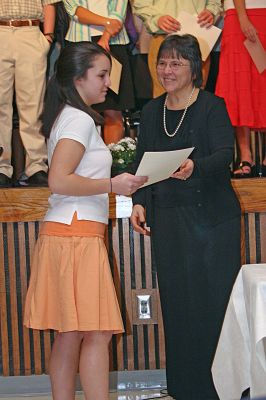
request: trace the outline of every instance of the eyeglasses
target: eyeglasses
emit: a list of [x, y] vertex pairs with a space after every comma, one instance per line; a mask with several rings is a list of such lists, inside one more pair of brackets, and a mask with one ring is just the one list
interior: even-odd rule
[[172, 61], [168, 63], [164, 61], [159, 61], [157, 64], [157, 69], [163, 71], [161, 70], [165, 70], [166, 67], [170, 67], [171, 71], [177, 71], [182, 67], [187, 67], [191, 66], [189, 64], [185, 64], [179, 61]]

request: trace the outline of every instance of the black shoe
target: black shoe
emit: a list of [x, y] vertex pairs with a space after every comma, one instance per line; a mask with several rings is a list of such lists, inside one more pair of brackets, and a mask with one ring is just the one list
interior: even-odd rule
[[262, 177], [266, 177], [266, 165], [262, 164], [260, 167], [260, 176]]
[[[256, 176], [256, 166], [247, 161], [241, 161], [239, 165], [237, 170], [233, 172], [233, 178], [237, 179], [250, 178]], [[244, 171], [243, 167], [247, 167], [247, 169], [248, 170]]]
[[4, 174], [2, 173], [0, 173], [0, 188], [7, 188], [12, 186], [12, 182], [11, 178], [10, 178]]
[[39, 171], [37, 172], [28, 178], [26, 182], [28, 186], [35, 187], [47, 187], [48, 185], [48, 176], [46, 172], [42, 171]]

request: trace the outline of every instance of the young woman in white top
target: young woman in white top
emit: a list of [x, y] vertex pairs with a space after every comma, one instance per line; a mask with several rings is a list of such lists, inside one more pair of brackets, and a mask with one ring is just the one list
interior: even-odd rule
[[35, 329], [53, 329], [58, 331], [52, 350], [49, 368], [52, 386], [53, 400], [73, 400], [75, 396], [75, 381], [78, 370], [86, 400], [108, 400], [108, 347], [112, 334], [123, 332], [123, 325], [115, 292], [104, 242], [104, 232], [108, 219], [108, 193], [113, 192], [126, 195], [133, 193], [146, 181], [146, 177], [136, 177], [126, 173], [110, 179], [110, 173], [112, 158], [99, 133], [99, 126], [103, 119], [91, 108], [92, 104], [103, 102], [110, 84], [109, 74], [111, 66], [109, 54], [99, 45], [88, 42], [82, 42], [65, 47], [58, 60], [57, 71], [48, 86], [42, 120], [42, 132], [48, 138], [49, 186], [52, 192], [49, 201], [49, 208], [42, 225], [33, 258], [30, 283], [26, 299], [24, 323], [27, 327]]

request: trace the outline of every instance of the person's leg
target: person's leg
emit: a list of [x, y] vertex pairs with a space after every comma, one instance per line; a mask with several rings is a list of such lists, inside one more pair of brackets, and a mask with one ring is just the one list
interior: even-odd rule
[[80, 350], [84, 334], [76, 331], [74, 332], [59, 333], [56, 337], [52, 349], [49, 365], [49, 372], [51, 381], [53, 400], [75, 400], [75, 393], [76, 377], [78, 370]]
[[12, 104], [13, 98], [13, 92], [15, 68], [13, 53], [16, 44], [12, 32], [12, 28], [0, 26], [0, 33], [1, 48], [0, 57], [0, 145], [3, 149], [0, 160], [0, 173], [2, 178], [0, 184], [0, 186], [5, 186], [5, 183], [11, 183], [11, 179], [13, 172], [13, 168], [11, 165], [11, 147], [12, 125], [12, 120], [13, 108]]
[[81, 346], [80, 357], [79, 371], [81, 384], [83, 389], [86, 400], [109, 400], [109, 344], [112, 334], [106, 331], [93, 331], [91, 332], [86, 332]]
[[41, 124], [39, 118], [42, 111], [44, 94], [46, 83], [46, 76], [47, 56], [49, 49], [49, 44], [40, 31], [38, 27], [24, 27], [18, 28], [14, 32], [17, 43], [15, 78], [16, 101], [19, 114], [20, 134], [26, 153], [25, 173], [30, 177], [37, 172], [42, 171], [47, 172], [48, 167], [46, 163], [47, 157], [47, 151], [44, 137], [40, 134], [40, 128]]
[[123, 138], [124, 134], [124, 128], [122, 116], [122, 112], [121, 111], [111, 110], [105, 110], [104, 113], [104, 142], [107, 144], [113, 143], [117, 143], [119, 140]]
[[234, 171], [234, 175], [250, 175], [252, 172], [253, 159], [252, 158], [250, 143], [250, 129], [247, 127], [236, 127], [236, 136], [240, 154], [240, 168]]

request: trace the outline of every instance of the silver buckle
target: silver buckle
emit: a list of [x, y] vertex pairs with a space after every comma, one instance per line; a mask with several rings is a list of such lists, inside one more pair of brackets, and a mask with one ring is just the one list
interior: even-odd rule
[[12, 27], [12, 25], [13, 27], [12, 22], [16, 20], [12, 19], [10, 20], [9, 21], [9, 26]]

